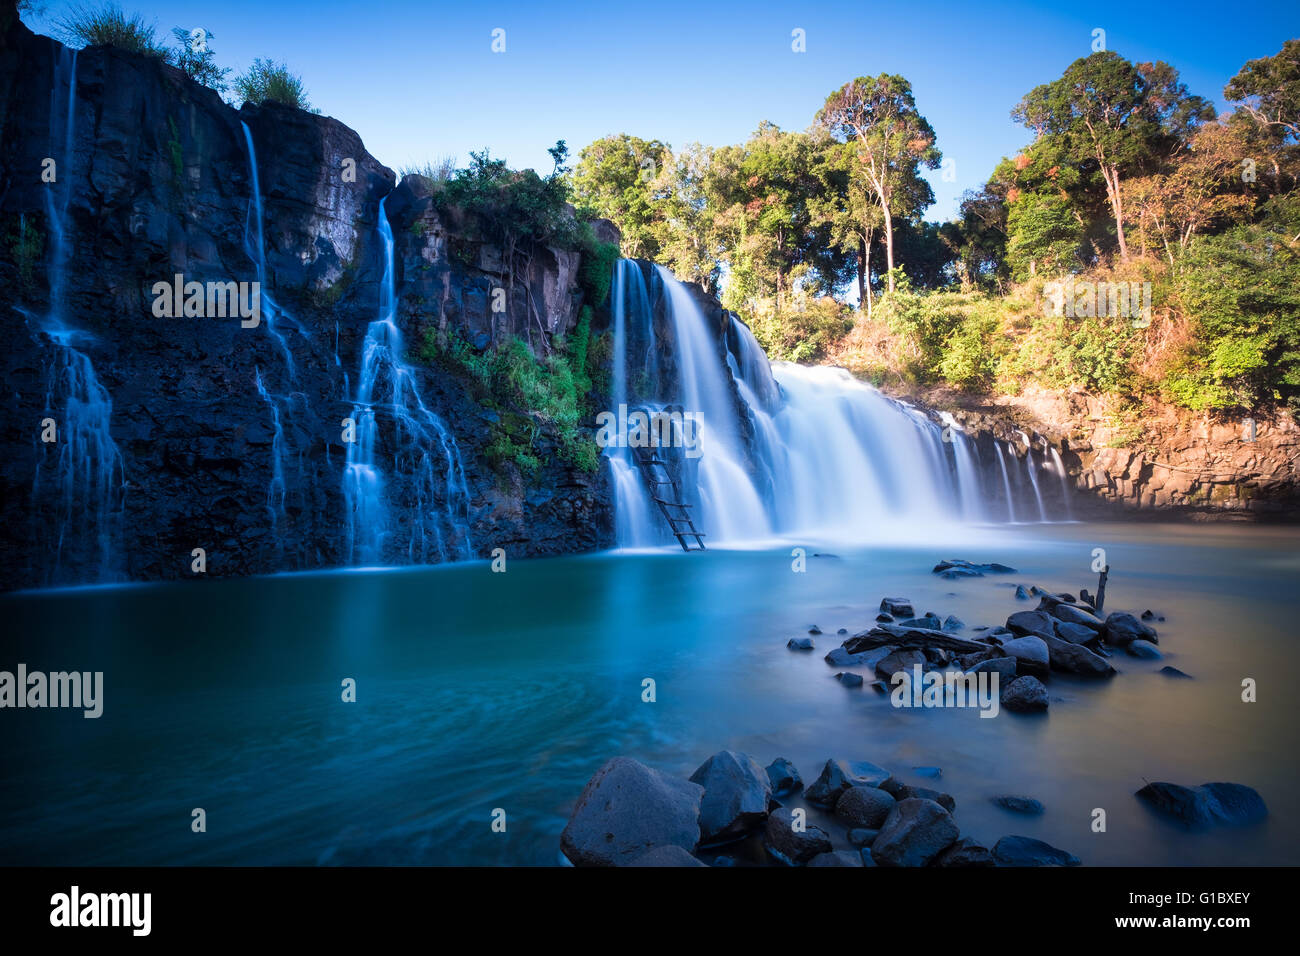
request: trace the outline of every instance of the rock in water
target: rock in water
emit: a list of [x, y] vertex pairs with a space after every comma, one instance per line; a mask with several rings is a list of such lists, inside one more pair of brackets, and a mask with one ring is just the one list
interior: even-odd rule
[[650, 849], [666, 846], [678, 846], [691, 853], [700, 839], [700, 807], [704, 789], [696, 784], [664, 774], [628, 757], [615, 757], [600, 768], [587, 783], [561, 836], [561, 848], [569, 860], [580, 866], [612, 866], [629, 864]]
[[854, 829], [877, 829], [881, 827], [896, 804], [896, 800], [889, 793], [874, 787], [851, 787], [842, 794], [835, 805], [835, 816], [848, 827]]
[[1004, 688], [1001, 695], [1001, 706], [1014, 712], [1039, 712], [1048, 710], [1049, 700], [1046, 688], [1038, 679], [1032, 676], [1025, 676], [1016, 679]]
[[908, 599], [892, 598], [882, 598], [879, 610], [896, 618], [898, 617], [909, 618], [915, 615], [912, 603]]
[[994, 804], [1010, 812], [1030, 816], [1042, 815], [1046, 810], [1040, 801], [1029, 797], [1009, 794], [995, 796], [990, 799]]
[[935, 801], [913, 798], [901, 800], [891, 812], [871, 846], [871, 855], [878, 866], [926, 866], [957, 840], [960, 831], [948, 812]]
[[1155, 645], [1145, 640], [1138, 639], [1129, 642], [1125, 648], [1126, 652], [1132, 656], [1140, 659], [1153, 660], [1157, 660], [1162, 658], [1162, 654]]
[[803, 637], [805, 638], [792, 638], [788, 640], [787, 647], [792, 650], [805, 650], [810, 651], [814, 649], [814, 643], [812, 638]]
[[851, 845], [859, 848], [870, 846], [878, 835], [879, 829], [859, 828], [854, 828], [848, 831], [847, 838]]
[[996, 861], [990, 850], [971, 838], [962, 838], [942, 852], [934, 861], [933, 866], [951, 868], [987, 868], [997, 866]]
[[808, 800], [819, 805], [833, 808], [843, 793], [852, 787], [879, 787], [891, 779], [890, 774], [883, 769], [869, 762], [854, 762], [833, 759], [828, 760], [817, 780], [805, 790], [805, 796]]
[[1131, 614], [1123, 612], [1112, 612], [1106, 619], [1104, 627], [1104, 638], [1107, 643], [1117, 646], [1123, 646], [1139, 639], [1147, 640], [1154, 644], [1158, 643], [1156, 631]]
[[811, 867], [821, 867], [825, 866], [836, 867], [861, 867], [865, 865], [859, 853], [844, 851], [833, 851], [828, 853], [821, 853], [814, 857], [807, 865]]
[[1053, 617], [1040, 610], [1028, 610], [1014, 613], [1007, 618], [1006, 627], [1018, 636], [1036, 636], [1042, 638], [1055, 635], [1055, 627]]
[[1106, 624], [1089, 611], [1066, 602], [1049, 603], [1049, 599], [1045, 595], [1040, 601], [1040, 610], [1046, 610], [1050, 615], [1058, 620], [1087, 627], [1095, 632], [1101, 632]]
[[1267, 807], [1257, 791], [1247, 786], [1233, 783], [1209, 783], [1193, 788], [1165, 782], [1149, 783], [1135, 794], [1158, 812], [1179, 822], [1190, 828], [1203, 828], [1215, 825], [1240, 825], [1258, 822], [1267, 816]]
[[862, 687], [864, 682], [862, 675], [851, 672], [840, 672], [834, 676], [844, 687]]
[[636, 867], [705, 867], [704, 863], [679, 846], [671, 845], [658, 847], [638, 857], [627, 866]]
[[1096, 631], [1084, 625], [1055, 620], [1055, 634], [1059, 639], [1075, 644], [1086, 644], [1099, 636]]
[[800, 774], [792, 763], [785, 758], [777, 758], [766, 769], [772, 794], [776, 796], [785, 796], [801, 788], [803, 784]]
[[965, 627], [965, 623], [960, 619], [951, 614], [943, 621], [942, 628], [945, 630], [959, 630]]
[[999, 685], [1004, 685], [1015, 679], [1017, 664], [1015, 657], [995, 657], [995, 658], [981, 662], [971, 669], [971, 673], [989, 672], [999, 674]]
[[930, 800], [937, 803], [950, 813], [955, 812], [955, 800], [951, 795], [927, 788], [905, 785], [900, 787], [895, 791], [894, 795], [897, 800], [911, 799], [913, 798]]
[[842, 646], [833, 649], [823, 658], [829, 665], [839, 667], [864, 667], [873, 669], [877, 663], [892, 652], [894, 648], [887, 646], [857, 653], [852, 653]]
[[1172, 678], [1193, 679], [1191, 676], [1174, 667], [1168, 665], [1161, 668], [1159, 673]]
[[1017, 659], [1017, 672], [1022, 675], [1047, 676], [1050, 668], [1050, 657], [1047, 644], [1043, 639], [1035, 636], [1025, 636], [1006, 641], [1003, 645], [1003, 652]]
[[1024, 867], [1029, 866], [1079, 866], [1082, 862], [1072, 854], [1039, 840], [1023, 836], [1005, 836], [996, 843], [993, 849], [993, 855], [999, 865], [1006, 866]]
[[1114, 675], [1116, 671], [1104, 658], [1080, 644], [1071, 643], [1054, 636], [1044, 638], [1049, 651], [1050, 666], [1054, 670], [1092, 677], [1106, 677]]
[[1016, 600], [1029, 600], [1031, 595], [1027, 589], [1022, 585], [1017, 585], [1015, 593]]
[[705, 788], [700, 807], [701, 843], [713, 845], [741, 838], [761, 824], [767, 815], [771, 786], [767, 772], [747, 754], [731, 751], [722, 751], [708, 758], [690, 777], [690, 781]]
[[911, 675], [912, 667], [916, 664], [925, 665], [927, 659], [921, 650], [905, 648], [894, 651], [878, 661], [875, 667], [875, 674], [888, 682], [894, 674], [903, 671]]
[[780, 862], [790, 866], [799, 866], [807, 863], [819, 854], [831, 852], [833, 848], [828, 835], [818, 827], [807, 824], [802, 832], [795, 830], [793, 812], [790, 808], [781, 808], [772, 812], [767, 820], [764, 832], [764, 847], [771, 856]]

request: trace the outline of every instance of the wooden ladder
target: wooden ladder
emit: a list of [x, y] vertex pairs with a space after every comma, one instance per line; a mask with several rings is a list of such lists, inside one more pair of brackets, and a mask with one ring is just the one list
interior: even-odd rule
[[[696, 530], [689, 512], [689, 506], [681, 501], [681, 493], [676, 481], [666, 467], [666, 462], [655, 456], [654, 450], [641, 447], [632, 447], [631, 451], [647, 485], [652, 500], [657, 504], [682, 548], [687, 552], [704, 550], [703, 533]], [[665, 497], [660, 490], [665, 488], [670, 490], [671, 497]], [[660, 469], [660, 473], [656, 474], [656, 468]]]

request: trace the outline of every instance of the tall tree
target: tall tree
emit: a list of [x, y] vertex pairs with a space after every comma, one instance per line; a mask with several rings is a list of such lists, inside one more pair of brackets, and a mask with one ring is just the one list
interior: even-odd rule
[[657, 203], [656, 184], [662, 184], [661, 172], [671, 159], [669, 146], [657, 140], [648, 141], [626, 134], [597, 139], [581, 151], [577, 165], [568, 178], [575, 203], [589, 212], [614, 221], [622, 232], [621, 253], [630, 257], [658, 258], [660, 252], [656, 234], [656, 224], [663, 214]]
[[1060, 79], [1034, 88], [1012, 111], [1012, 117], [1034, 131], [1038, 136], [1054, 138], [1064, 154], [1076, 162], [1093, 161], [1103, 180], [1114, 221], [1121, 259], [1128, 259], [1121, 178], [1153, 162], [1168, 159], [1184, 147], [1199, 124], [1214, 117], [1213, 108], [1203, 98], [1189, 94], [1174, 68], [1162, 62], [1135, 65], [1112, 51], [1102, 51], [1072, 62]]
[[921, 167], [938, 168], [942, 156], [935, 145], [935, 135], [927, 120], [917, 109], [910, 84], [902, 76], [883, 74], [876, 77], [858, 77], [830, 95], [816, 117], [818, 123], [837, 137], [857, 144], [856, 154], [882, 213], [889, 291], [894, 291], [894, 249], [893, 218], [899, 212], [897, 202], [900, 193], [906, 194], [913, 188]]

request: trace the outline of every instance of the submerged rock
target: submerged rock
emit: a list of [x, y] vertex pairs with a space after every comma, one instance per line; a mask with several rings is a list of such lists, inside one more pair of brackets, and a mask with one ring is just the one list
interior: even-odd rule
[[971, 838], [963, 838], [954, 843], [935, 858], [933, 865], [938, 867], [953, 868], [991, 868], [997, 865], [995, 858], [989, 849]]
[[905, 785], [897, 789], [894, 795], [898, 800], [913, 799], [921, 799], [930, 800], [937, 803], [950, 813], [955, 811], [955, 800], [951, 795], [927, 788]]
[[1163, 656], [1157, 647], [1149, 641], [1138, 639], [1128, 643], [1124, 649], [1130, 655], [1139, 659], [1154, 660], [1159, 660]]
[[1037, 839], [1015, 835], [1002, 837], [993, 847], [993, 855], [999, 865], [1019, 867], [1034, 866], [1078, 866], [1082, 863], [1076, 856]]
[[636, 859], [627, 866], [634, 867], [702, 867], [706, 865], [680, 846], [674, 845], [656, 847]]
[[1016, 573], [1016, 569], [997, 563], [976, 564], [962, 559], [950, 559], [939, 562], [931, 572], [945, 577], [948, 572], [967, 572], [974, 576], [982, 576], [986, 573]]
[[888, 682], [898, 672], [906, 672], [910, 675], [913, 666], [917, 664], [925, 665], [926, 661], [925, 655], [921, 650], [909, 648], [902, 648], [894, 651], [875, 664], [875, 674]]
[[767, 820], [764, 830], [764, 847], [769, 854], [779, 862], [789, 866], [803, 866], [819, 854], [831, 852], [833, 848], [828, 835], [822, 829], [807, 823], [802, 831], [795, 831], [793, 811], [787, 808], [774, 810]]
[[1107, 643], [1117, 646], [1124, 646], [1135, 640], [1141, 639], [1149, 641], [1154, 644], [1158, 642], [1156, 630], [1145, 624], [1133, 615], [1125, 612], [1113, 612], [1106, 618], [1104, 636]]
[[1044, 813], [1045, 809], [1042, 803], [1034, 798], [1016, 795], [1004, 794], [990, 798], [992, 803], [1010, 812], [1030, 816], [1040, 815]]
[[1032, 676], [1022, 676], [1013, 681], [1001, 691], [1001, 706], [1014, 712], [1039, 712], [1048, 710], [1049, 700], [1046, 688], [1038, 679]]
[[839, 759], [830, 759], [825, 765], [817, 780], [805, 790], [805, 796], [808, 800], [819, 805], [833, 808], [843, 793], [853, 787], [879, 787], [892, 778], [886, 770], [866, 761], [850, 761]]
[[851, 787], [842, 794], [836, 803], [834, 811], [836, 817], [848, 827], [853, 828], [877, 829], [881, 827], [896, 804], [895, 798], [889, 793], [874, 787]]
[[1267, 808], [1261, 796], [1254, 789], [1244, 785], [1224, 782], [1208, 783], [1193, 788], [1165, 782], [1148, 783], [1135, 795], [1158, 812], [1191, 828], [1203, 828], [1215, 825], [1242, 825], [1258, 822], [1268, 816]]
[[871, 854], [876, 863], [883, 866], [926, 866], [958, 839], [959, 831], [948, 811], [932, 800], [911, 798], [903, 800], [892, 810], [871, 847]]
[[704, 788], [699, 817], [702, 844], [715, 844], [741, 838], [759, 826], [766, 819], [771, 792], [771, 784], [766, 771], [747, 754], [731, 751], [720, 751], [709, 758], [690, 776], [690, 781]]
[[1166, 665], [1160, 669], [1159, 673], [1172, 678], [1193, 679], [1192, 676], [1174, 667]]
[[792, 638], [788, 640], [787, 647], [792, 650], [797, 650], [810, 651], [814, 649], [814, 643], [811, 637], [802, 637], [800, 638]]
[[822, 634], [821, 629], [816, 625], [812, 625], [808, 630], [808, 634], [813, 635], [818, 635]]
[[887, 598], [882, 599], [879, 610], [894, 617], [912, 617], [915, 613], [910, 600], [898, 598]]
[[777, 758], [766, 769], [770, 787], [773, 795], [780, 796], [787, 795], [801, 788], [803, 784], [800, 774], [792, 763], [785, 758]]
[[1092, 677], [1107, 677], [1117, 673], [1106, 659], [1080, 644], [1071, 643], [1054, 636], [1050, 636], [1044, 639], [1049, 651], [1050, 666], [1054, 670]]
[[863, 687], [864, 680], [862, 676], [852, 672], [840, 672], [834, 676], [843, 686], [850, 687]]
[[615, 757], [597, 770], [585, 787], [561, 836], [561, 848], [568, 859], [578, 866], [612, 866], [630, 863], [649, 849], [665, 846], [678, 846], [689, 852], [695, 850], [700, 838], [700, 808], [704, 789], [696, 784], [660, 772], [628, 757]]
[[911, 769], [919, 776], [936, 779], [942, 777], [942, 769], [934, 766], [918, 766]]

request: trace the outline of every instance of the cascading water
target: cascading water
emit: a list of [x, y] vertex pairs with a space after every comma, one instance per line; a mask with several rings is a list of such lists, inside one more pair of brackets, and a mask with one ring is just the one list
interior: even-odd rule
[[[52, 584], [111, 581], [121, 577], [121, 539], [124, 498], [123, 458], [111, 435], [112, 400], [96, 375], [91, 359], [73, 343], [94, 340], [88, 333], [72, 328], [66, 320], [65, 284], [75, 133], [77, 51], [60, 48], [51, 95], [50, 124], [53, 144], [62, 138], [62, 150], [50, 149], [58, 158], [54, 182], [46, 185], [47, 224], [52, 240], [48, 266], [49, 310], [42, 318], [25, 311], [42, 339], [56, 348], [47, 365], [47, 384], [44, 417], [53, 431], [42, 433], [32, 492], [38, 540], [51, 539], [44, 552], [52, 555], [46, 582]], [[55, 441], [46, 442], [43, 435], [52, 434]]]
[[1046, 512], [1038, 482], [1036, 465], [1033, 456], [1032, 444], [1027, 434], [1023, 431], [1019, 432], [1026, 446], [1026, 470], [1031, 484], [1039, 515], [1039, 521], [1047, 522]]
[[[394, 239], [382, 199], [377, 218], [384, 256], [378, 317], [370, 323], [362, 348], [362, 360], [352, 415], [356, 440], [348, 443], [343, 479], [345, 503], [345, 553], [350, 564], [371, 565], [396, 562], [399, 557], [410, 563], [433, 563], [470, 557], [473, 552], [468, 529], [469, 494], [457, 444], [442, 420], [425, 405], [412, 369], [403, 362], [403, 340], [397, 324]], [[381, 450], [388, 450], [391, 469], [387, 474], [379, 462]]]
[[1004, 494], [1008, 511], [1007, 520], [1013, 524], [1017, 521], [1013, 497], [1004, 455], [1001, 444], [995, 441], [994, 445], [997, 455], [1002, 479]]
[[1070, 490], [1068, 478], [1061, 456], [1055, 447], [1048, 445], [1054, 468], [1060, 480], [1062, 497], [1062, 505], [1065, 511], [1066, 520], [1072, 520], [1072, 511], [1070, 503]]

